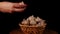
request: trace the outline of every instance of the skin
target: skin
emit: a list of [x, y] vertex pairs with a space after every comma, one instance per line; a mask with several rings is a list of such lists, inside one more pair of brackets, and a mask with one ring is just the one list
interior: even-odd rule
[[18, 3], [6, 2], [7, 1], [3, 2], [0, 2], [0, 12], [7, 13], [11, 13], [15, 11], [16, 12], [23, 12], [26, 8], [27, 6], [23, 1]]

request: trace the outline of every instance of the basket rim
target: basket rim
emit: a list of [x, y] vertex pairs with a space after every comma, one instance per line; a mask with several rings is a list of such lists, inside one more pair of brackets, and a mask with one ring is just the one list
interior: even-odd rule
[[23, 27], [21, 26], [26, 27], [44, 27], [42, 26], [34, 26], [36, 25], [31, 26], [19, 24], [20, 27]]

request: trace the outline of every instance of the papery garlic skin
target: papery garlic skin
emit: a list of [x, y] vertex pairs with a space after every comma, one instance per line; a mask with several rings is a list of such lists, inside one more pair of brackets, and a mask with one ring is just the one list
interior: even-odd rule
[[27, 25], [32, 26], [30, 25], [34, 26], [33, 25], [40, 27], [41, 26], [45, 26], [46, 25], [45, 20], [42, 19], [38, 17], [34, 17], [33, 15], [29, 17], [25, 20], [25, 18], [22, 22], [23, 25]]
[[31, 21], [30, 22], [31, 25], [35, 25], [36, 23], [37, 22], [33, 20]]
[[35, 17], [33, 15], [27, 18], [30, 22], [31, 21], [35, 19]]
[[39, 21], [43, 20], [42, 19], [38, 17], [34, 20]]
[[25, 24], [26, 25], [30, 23], [26, 20], [24, 20], [23, 19], [22, 24]]

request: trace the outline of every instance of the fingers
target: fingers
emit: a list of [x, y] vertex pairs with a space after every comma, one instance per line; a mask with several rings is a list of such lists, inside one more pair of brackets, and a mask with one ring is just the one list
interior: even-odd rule
[[23, 1], [19, 3], [19, 5], [26, 6], [27, 6]]
[[20, 12], [24, 11], [25, 9], [26, 8], [21, 9], [20, 7], [20, 9], [14, 8], [13, 11]]
[[24, 3], [23, 1], [19, 3], [14, 3], [14, 4], [13, 8], [14, 7], [13, 11], [20, 12], [24, 11], [25, 10], [27, 5], [25, 4]]

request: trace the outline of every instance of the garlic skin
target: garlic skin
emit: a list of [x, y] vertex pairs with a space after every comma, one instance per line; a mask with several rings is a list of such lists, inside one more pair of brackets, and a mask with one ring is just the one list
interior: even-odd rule
[[26, 25], [30, 23], [26, 20], [24, 20], [23, 19], [22, 24]]
[[38, 17], [35, 19], [37, 22], [42, 20], [42, 19]]
[[35, 25], [36, 23], [37, 22], [33, 20], [31, 21], [30, 22], [31, 25]]
[[30, 21], [31, 21], [35, 19], [33, 15], [28, 18], [26, 18]]
[[29, 17], [25, 20], [24, 18], [22, 22], [23, 25], [34, 26], [32, 25], [39, 27], [43, 26], [44, 28], [46, 24], [45, 22], [46, 21], [38, 17], [34, 17], [33, 15]]

